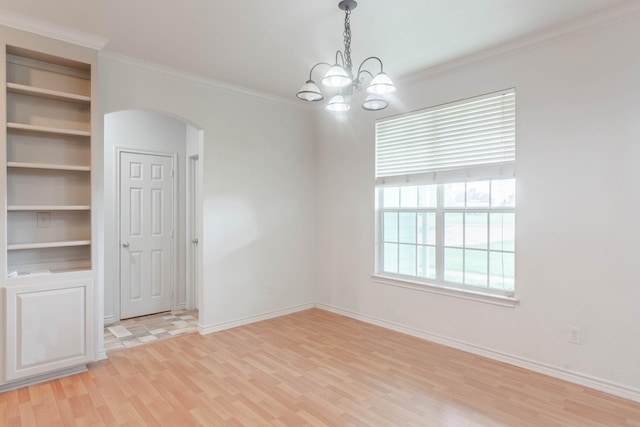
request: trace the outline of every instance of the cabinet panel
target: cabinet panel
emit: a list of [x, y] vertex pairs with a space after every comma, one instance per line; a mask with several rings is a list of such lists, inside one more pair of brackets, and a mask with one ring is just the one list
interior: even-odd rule
[[86, 363], [89, 358], [87, 340], [87, 306], [91, 280], [65, 283], [27, 285], [9, 286], [5, 288], [6, 331], [5, 378], [9, 381], [49, 372]]

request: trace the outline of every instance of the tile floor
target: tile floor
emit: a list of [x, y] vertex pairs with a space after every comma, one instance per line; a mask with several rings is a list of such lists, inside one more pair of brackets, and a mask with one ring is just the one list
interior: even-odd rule
[[104, 343], [106, 352], [137, 346], [146, 343], [187, 333], [191, 333], [196, 331], [198, 319], [198, 310], [181, 310], [177, 311], [167, 312], [123, 320], [110, 325], [105, 326], [104, 333]]

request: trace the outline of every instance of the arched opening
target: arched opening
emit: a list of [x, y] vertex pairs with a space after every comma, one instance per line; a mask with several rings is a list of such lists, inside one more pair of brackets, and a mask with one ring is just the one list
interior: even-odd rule
[[202, 215], [200, 190], [202, 174], [199, 167], [202, 148], [202, 131], [187, 121], [164, 113], [150, 110], [125, 110], [106, 114], [104, 122], [104, 232], [104, 290], [103, 294], [104, 324], [109, 325], [126, 318], [168, 311], [199, 309], [201, 286], [201, 219]]

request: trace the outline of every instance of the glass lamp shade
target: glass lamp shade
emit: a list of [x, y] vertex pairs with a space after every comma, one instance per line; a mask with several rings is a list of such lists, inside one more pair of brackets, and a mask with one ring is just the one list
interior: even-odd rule
[[301, 88], [296, 95], [300, 99], [312, 102], [322, 100], [324, 97], [319, 88], [312, 80], [308, 80]]
[[348, 99], [341, 95], [334, 95], [329, 102], [326, 107], [327, 110], [334, 112], [341, 112], [346, 111], [350, 109], [350, 105]]
[[396, 91], [396, 89], [393, 83], [386, 73], [382, 72], [376, 75], [367, 88], [367, 93], [371, 94], [375, 94], [382, 95], [392, 93]]
[[352, 83], [352, 80], [347, 73], [344, 68], [336, 64], [329, 69], [322, 80], [322, 84], [328, 87], [335, 88], [339, 88], [347, 86]]
[[387, 107], [389, 103], [385, 99], [380, 96], [376, 94], [369, 94], [363, 103], [362, 108], [369, 111], [374, 111], [381, 110]]

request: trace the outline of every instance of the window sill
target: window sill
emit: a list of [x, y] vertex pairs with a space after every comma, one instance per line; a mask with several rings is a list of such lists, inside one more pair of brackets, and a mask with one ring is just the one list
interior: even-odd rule
[[394, 277], [377, 274], [372, 274], [371, 276], [374, 282], [386, 285], [406, 288], [426, 292], [474, 301], [511, 308], [515, 307], [520, 301], [513, 297], [504, 296], [481, 292], [436, 285]]

